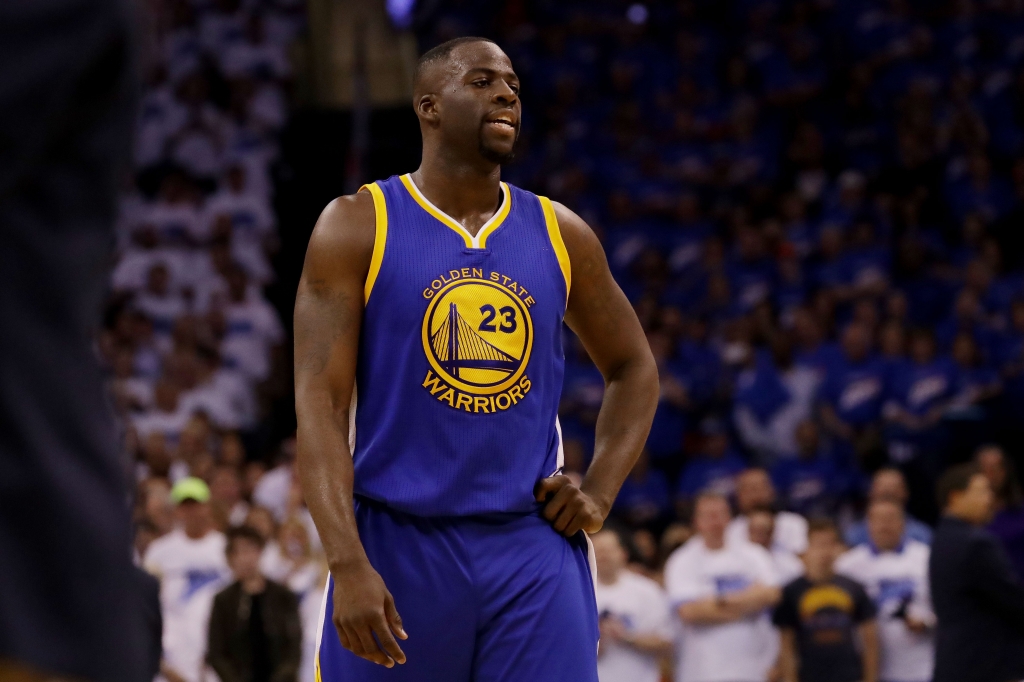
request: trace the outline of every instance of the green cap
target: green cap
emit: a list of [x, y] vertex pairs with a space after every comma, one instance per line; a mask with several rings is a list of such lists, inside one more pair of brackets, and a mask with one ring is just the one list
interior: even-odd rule
[[176, 482], [172, 488], [170, 495], [172, 502], [177, 505], [186, 500], [193, 500], [202, 503], [208, 502], [210, 498], [210, 491], [208, 486], [202, 479], [195, 477], [185, 477]]

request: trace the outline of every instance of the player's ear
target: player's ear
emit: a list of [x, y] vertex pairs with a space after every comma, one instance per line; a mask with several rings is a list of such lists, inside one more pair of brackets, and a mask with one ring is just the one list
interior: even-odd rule
[[436, 96], [432, 94], [425, 94], [420, 96], [416, 103], [416, 112], [419, 117], [430, 124], [435, 125], [439, 122], [439, 117], [438, 104]]

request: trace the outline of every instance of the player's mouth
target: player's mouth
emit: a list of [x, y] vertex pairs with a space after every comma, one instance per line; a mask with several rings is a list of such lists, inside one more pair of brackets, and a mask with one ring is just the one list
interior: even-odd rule
[[517, 129], [517, 121], [513, 114], [506, 112], [502, 112], [497, 114], [492, 114], [485, 119], [485, 123], [493, 129], [501, 132], [505, 134], [511, 133], [515, 133]]

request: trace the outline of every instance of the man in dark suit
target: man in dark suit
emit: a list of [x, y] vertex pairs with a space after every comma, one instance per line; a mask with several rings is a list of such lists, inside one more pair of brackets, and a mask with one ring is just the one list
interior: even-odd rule
[[944, 509], [944, 515], [935, 533], [929, 567], [934, 609], [938, 619], [934, 682], [1015, 682], [1024, 679], [1024, 586], [1016, 576], [1002, 547], [983, 527], [992, 517], [993, 493], [986, 477], [972, 464], [964, 464], [948, 470], [939, 482], [939, 503]]
[[117, 192], [128, 165], [134, 106], [132, 7], [130, 0], [0, 0], [0, 680], [50, 680], [54, 676], [101, 682], [137, 682], [147, 679], [142, 657], [145, 646], [141, 598], [131, 562], [131, 532], [127, 482], [93, 344], [109, 279]]

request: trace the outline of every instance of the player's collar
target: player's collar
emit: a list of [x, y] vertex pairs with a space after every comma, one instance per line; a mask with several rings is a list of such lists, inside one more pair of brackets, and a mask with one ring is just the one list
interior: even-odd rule
[[486, 239], [497, 230], [507, 217], [511, 209], [511, 193], [506, 183], [500, 182], [502, 193], [502, 201], [494, 215], [482, 226], [475, 236], [469, 233], [463, 225], [437, 207], [425, 197], [413, 180], [410, 174], [399, 176], [403, 184], [412, 197], [422, 208], [439, 221], [457, 233], [463, 238], [466, 248], [481, 249], [486, 248]]

